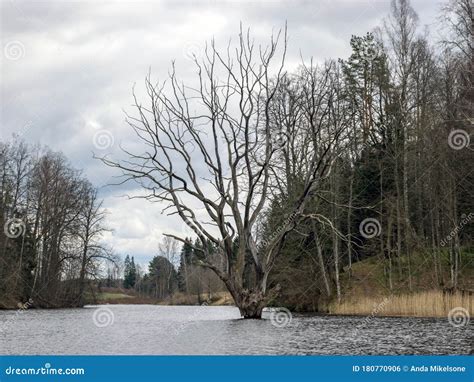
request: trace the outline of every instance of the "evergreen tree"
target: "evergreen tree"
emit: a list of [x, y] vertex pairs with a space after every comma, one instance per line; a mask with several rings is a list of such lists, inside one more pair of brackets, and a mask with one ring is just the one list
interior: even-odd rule
[[137, 273], [136, 272], [136, 268], [134, 260], [134, 256], [130, 259], [129, 255], [127, 255], [124, 262], [124, 280], [123, 284], [124, 288], [129, 289], [134, 287], [136, 282]]
[[137, 271], [136, 266], [134, 261], [134, 257], [132, 256], [130, 265], [129, 280], [130, 287], [132, 288], [135, 286], [137, 279]]
[[153, 292], [153, 296], [158, 299], [163, 299], [172, 295], [176, 289], [177, 284], [178, 280], [177, 277], [177, 273], [173, 265], [169, 260], [162, 256], [156, 256], [149, 262], [149, 274], [151, 285]]
[[180, 264], [178, 270], [178, 288], [180, 292], [188, 292], [188, 269], [191, 263], [191, 259], [193, 254], [193, 251], [190, 239], [186, 239], [186, 240], [182, 247], [180, 257]]

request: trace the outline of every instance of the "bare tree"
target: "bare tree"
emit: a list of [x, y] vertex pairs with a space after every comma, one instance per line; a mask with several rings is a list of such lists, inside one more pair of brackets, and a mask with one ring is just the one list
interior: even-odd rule
[[[229, 44], [225, 55], [218, 51], [213, 41], [207, 46], [204, 60], [195, 60], [198, 76], [198, 86], [193, 88], [184, 85], [177, 79], [174, 62], [167, 83], [153, 84], [149, 75], [145, 82], [149, 103], [146, 107], [135, 97], [136, 116], [127, 115], [129, 124], [143, 145], [143, 153], [124, 152], [130, 157], [125, 161], [116, 161], [109, 158], [101, 158], [105, 164], [122, 170], [123, 182], [131, 180], [138, 182], [146, 192], [145, 198], [166, 203], [165, 211], [169, 214], [177, 214], [196, 234], [202, 244], [198, 250], [204, 254], [197, 263], [214, 271], [224, 283], [244, 318], [260, 318], [263, 308], [275, 292], [275, 288], [267, 289], [268, 276], [288, 234], [304, 218], [303, 211], [308, 200], [313, 196], [321, 178], [327, 173], [332, 162], [331, 148], [339, 136], [339, 132], [328, 134], [319, 121], [320, 97], [315, 83], [309, 83], [304, 92], [305, 99], [301, 101], [305, 110], [305, 122], [313, 137], [314, 147], [308, 152], [307, 167], [301, 189], [282, 225], [260, 244], [255, 237], [255, 224], [267, 205], [270, 187], [276, 183], [275, 171], [270, 170], [274, 164], [275, 154], [281, 147], [279, 122], [271, 124], [271, 104], [279, 84], [287, 76], [283, 70], [286, 51], [286, 29], [272, 37], [268, 47], [256, 46], [248, 32], [240, 31], [237, 48], [233, 51]], [[255, 271], [255, 283], [245, 286], [243, 275], [246, 265], [250, 265]], [[205, 222], [193, 212], [195, 204], [204, 209], [207, 215]], [[212, 250], [218, 254], [219, 261], [210, 262]], [[184, 242], [185, 238], [169, 235]]]
[[158, 247], [159, 255], [167, 259], [172, 266], [167, 268], [166, 269], [167, 274], [164, 276], [167, 281], [167, 289], [171, 291], [171, 281], [173, 273], [175, 273], [174, 267], [177, 265], [179, 257], [179, 242], [175, 239], [166, 235], [162, 240]]
[[104, 233], [108, 231], [105, 224], [106, 213], [102, 206], [102, 202], [98, 198], [98, 194], [97, 189], [93, 188], [88, 182], [84, 182], [84, 186], [82, 191], [83, 199], [83, 205], [79, 217], [77, 236], [79, 237], [81, 249], [79, 281], [78, 302], [79, 306], [84, 305], [84, 294], [87, 276], [95, 276], [94, 269], [95, 262], [101, 260], [113, 263], [117, 260], [110, 249], [101, 243]]
[[37, 307], [60, 307], [84, 304], [84, 288], [87, 278], [98, 275], [102, 264], [99, 260], [109, 260], [113, 258], [110, 251], [105, 249], [100, 243], [104, 231], [103, 224], [104, 215], [96, 191], [77, 169], [72, 168], [64, 156], [39, 147], [30, 147], [20, 140], [16, 139], [5, 144], [0, 143], [0, 220], [2, 227], [0, 234], [0, 295], [4, 296], [4, 305], [9, 306], [9, 301], [33, 299]]
[[[416, 50], [416, 33], [418, 21], [418, 16], [411, 6], [409, 0], [391, 0], [391, 13], [385, 28], [389, 43], [390, 52], [389, 56], [392, 69], [392, 80], [394, 84], [395, 96], [399, 106], [399, 114], [396, 118], [396, 122], [400, 135], [400, 143], [396, 147], [395, 160], [397, 196], [397, 225], [399, 230], [403, 226], [405, 250], [408, 262], [408, 277], [410, 290], [412, 287], [411, 254], [414, 241], [412, 224], [410, 220], [410, 210], [408, 186], [409, 172], [409, 144], [413, 127], [413, 117], [411, 112], [413, 108], [412, 79], [415, 64]], [[398, 249], [400, 252], [402, 236], [398, 234]]]

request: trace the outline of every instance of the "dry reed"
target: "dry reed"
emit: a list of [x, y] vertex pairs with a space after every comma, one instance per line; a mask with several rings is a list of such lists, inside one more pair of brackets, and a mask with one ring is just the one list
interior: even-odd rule
[[329, 310], [330, 314], [355, 315], [394, 316], [437, 317], [446, 317], [451, 310], [458, 307], [462, 307], [468, 311], [472, 318], [474, 314], [474, 295], [471, 293], [444, 293], [441, 291], [425, 291], [411, 294], [393, 295], [378, 297], [365, 297], [352, 301], [342, 301], [340, 304], [334, 303], [330, 305]]

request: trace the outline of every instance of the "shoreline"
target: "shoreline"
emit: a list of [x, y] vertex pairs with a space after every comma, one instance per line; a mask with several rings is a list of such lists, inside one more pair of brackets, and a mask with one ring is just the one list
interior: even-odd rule
[[[294, 307], [281, 305], [295, 314], [308, 315], [351, 317], [367, 317], [371, 319], [380, 317], [391, 318], [444, 318], [455, 319], [461, 317], [469, 319], [474, 316], [474, 293], [469, 290], [450, 292], [439, 290], [428, 290], [409, 293], [369, 296], [347, 296], [339, 303], [334, 301], [322, 306], [320, 310], [293, 309]], [[236, 306], [226, 292], [218, 292], [211, 298], [207, 297], [188, 296], [176, 295], [161, 301], [154, 299], [128, 294], [109, 293], [98, 298], [89, 300], [82, 306], [37, 306], [27, 303], [16, 302], [9, 300], [0, 302], [0, 311], [15, 310], [20, 312], [30, 309], [42, 309], [46, 310], [59, 309], [75, 309], [98, 305], [145, 305], [168, 306], [232, 306]], [[268, 306], [266, 311], [279, 307]], [[202, 301], [201, 305], [197, 301]]]
[[[183, 306], [206, 307], [229, 307], [238, 308], [234, 305], [204, 305], [182, 304], [143, 303], [129, 303], [123, 302], [118, 303], [98, 302], [96, 303], [90, 303], [80, 307], [38, 307], [40, 308], [32, 307], [27, 309], [15, 308], [12, 307], [8, 308], [0, 307], [0, 312], [5, 311], [3, 312], [17, 311], [22, 312], [26, 310], [45, 310], [50, 311], [54, 310], [77, 309], [89, 309], [97, 306], [130, 305], [166, 306], [175, 307]], [[291, 311], [292, 314], [296, 314], [302, 316], [341, 317], [355, 317], [359, 318], [364, 317], [370, 317], [370, 319], [385, 318], [420, 318], [439, 319], [448, 318], [448, 315], [428, 315], [406, 314], [367, 314], [354, 312], [352, 313], [333, 313], [313, 311]], [[267, 311], [273, 309], [278, 309], [278, 307], [266, 307]]]

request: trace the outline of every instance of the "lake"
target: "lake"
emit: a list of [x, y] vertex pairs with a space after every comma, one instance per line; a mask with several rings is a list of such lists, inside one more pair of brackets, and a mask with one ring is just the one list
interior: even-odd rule
[[290, 317], [283, 312], [265, 312], [263, 320], [240, 320], [238, 309], [234, 307], [130, 305], [102, 305], [75, 309], [0, 311], [0, 354], [314, 354], [469, 354], [472, 350], [473, 337], [471, 325], [456, 328], [450, 325], [447, 319], [415, 318], [386, 318], [327, 316], [294, 314]]

